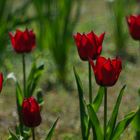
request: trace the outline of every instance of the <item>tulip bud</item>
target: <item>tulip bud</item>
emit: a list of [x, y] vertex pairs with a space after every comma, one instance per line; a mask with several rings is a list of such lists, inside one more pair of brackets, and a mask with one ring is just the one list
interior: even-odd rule
[[41, 121], [40, 110], [39, 104], [37, 102], [34, 98], [35, 97], [32, 97], [24, 99], [22, 106], [22, 117], [24, 125], [28, 127], [38, 127], [36, 126], [40, 125]]

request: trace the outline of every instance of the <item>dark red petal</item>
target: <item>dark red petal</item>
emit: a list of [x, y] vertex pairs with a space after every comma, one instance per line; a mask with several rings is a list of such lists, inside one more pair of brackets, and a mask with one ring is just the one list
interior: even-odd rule
[[11, 32], [9, 32], [10, 39], [13, 47], [15, 46], [15, 39]]
[[98, 39], [99, 41], [99, 45], [102, 45], [103, 39], [104, 41], [105, 32], [101, 34]]
[[1, 92], [3, 85], [3, 75], [4, 74], [0, 73], [0, 92]]

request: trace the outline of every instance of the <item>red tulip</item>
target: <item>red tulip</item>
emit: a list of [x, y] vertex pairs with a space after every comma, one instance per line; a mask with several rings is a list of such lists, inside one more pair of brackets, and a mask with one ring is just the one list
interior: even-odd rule
[[122, 69], [122, 63], [120, 59], [118, 58], [112, 59], [112, 60], [109, 58], [107, 59], [103, 57], [98, 57], [96, 63], [96, 64], [95, 66], [92, 60], [90, 60], [90, 65], [91, 63], [95, 76], [95, 77], [97, 84], [101, 85], [102, 86], [113, 86], [116, 82], [118, 79], [120, 73]]
[[1, 92], [3, 85], [3, 75], [4, 74], [0, 73], [0, 92]]
[[13, 49], [18, 53], [28, 53], [32, 51], [35, 47], [35, 35], [32, 30], [29, 30], [27, 29], [24, 31], [23, 32], [17, 29], [15, 35], [14, 35], [11, 33], [9, 33], [9, 34], [11, 41]]
[[102, 33], [99, 37], [93, 32], [89, 32], [91, 33], [84, 34], [76, 33], [78, 34], [74, 35], [75, 42], [78, 50], [79, 55], [82, 60], [88, 60], [90, 58], [94, 60], [101, 54], [102, 48], [102, 44], [104, 37], [105, 33]]
[[140, 40], [140, 15], [129, 15], [131, 16], [127, 17], [126, 18], [128, 25], [130, 34], [134, 40]]
[[22, 116], [24, 125], [28, 127], [35, 127], [39, 125], [40, 125], [41, 121], [40, 110], [40, 108], [36, 100], [32, 97], [25, 99], [24, 100], [22, 106]]

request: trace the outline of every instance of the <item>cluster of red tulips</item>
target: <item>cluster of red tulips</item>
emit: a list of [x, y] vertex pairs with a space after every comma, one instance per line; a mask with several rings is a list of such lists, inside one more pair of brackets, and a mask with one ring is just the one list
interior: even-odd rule
[[[91, 138], [90, 133], [90, 129], [92, 129], [93, 137], [96, 140], [118, 140], [125, 129], [132, 121], [135, 117], [136, 116], [138, 115], [139, 109], [134, 112], [132, 112], [125, 116], [123, 120], [118, 123], [116, 121], [120, 104], [125, 87], [124, 85], [123, 88], [122, 88], [118, 97], [111, 116], [108, 122], [107, 113], [107, 88], [113, 86], [117, 81], [119, 77], [120, 73], [122, 69], [122, 60], [118, 57], [112, 59], [101, 56], [102, 49], [102, 45], [105, 33], [103, 33], [99, 36], [98, 36], [93, 32], [91, 32], [86, 34], [84, 32], [83, 34], [77, 33], [74, 37], [74, 38], [80, 58], [84, 61], [88, 61], [89, 67], [89, 103], [88, 105], [86, 100], [85, 102], [84, 95], [84, 91], [81, 80], [76, 71], [74, 67], [74, 71], [77, 84], [79, 96], [80, 110], [81, 124], [82, 138], [83, 140], [87, 140]], [[133, 15], [126, 17], [126, 18], [128, 25], [130, 34], [134, 40], [136, 40], [140, 41], [140, 15]], [[102, 99], [104, 95], [104, 123], [103, 131], [102, 133], [102, 128], [97, 113], [102, 102]], [[98, 92], [96, 95], [95, 99], [93, 99], [92, 87], [91, 68], [92, 67], [94, 74], [96, 82], [100, 87]]]
[[[80, 106], [80, 116], [81, 120], [82, 140], [89, 140], [90, 136], [90, 129], [92, 129], [94, 140], [117, 140], [126, 128], [132, 121], [137, 114], [138, 110], [130, 113], [124, 117], [124, 119], [117, 123], [116, 121], [120, 104], [125, 87], [122, 88], [119, 95], [113, 111], [108, 122], [107, 115], [107, 88], [113, 86], [117, 81], [119, 77], [120, 73], [122, 69], [122, 63], [121, 59], [117, 57], [113, 59], [107, 58], [101, 56], [102, 48], [102, 44], [104, 39], [105, 33], [103, 33], [99, 36], [92, 32], [85, 34], [84, 32], [83, 34], [77, 33], [74, 38], [80, 58], [84, 61], [88, 61], [89, 67], [89, 104], [85, 101], [84, 96], [84, 91], [79, 77], [75, 69], [74, 70], [75, 75], [78, 89]], [[26, 54], [31, 52], [35, 49], [36, 45], [36, 37], [33, 31], [27, 29], [24, 31], [16, 30], [15, 35], [9, 33], [10, 38], [13, 49], [16, 53], [22, 56], [23, 70], [23, 95], [21, 89], [17, 83], [17, 91], [18, 91], [16, 95], [17, 99], [17, 105], [20, 125], [19, 126], [20, 131], [17, 135], [12, 133], [10, 137], [17, 137], [22, 136], [22, 138], [27, 139], [31, 136], [26, 137], [24, 133], [25, 127], [31, 128], [33, 140], [35, 140], [35, 135], [34, 128], [40, 125], [41, 121], [40, 109], [40, 105], [38, 101], [33, 96], [33, 92], [36, 86], [34, 83], [35, 80], [38, 80], [38, 77], [33, 75], [33, 71], [31, 69], [31, 74], [29, 79], [27, 82], [26, 75], [25, 58]], [[140, 15], [136, 16], [133, 15], [126, 18], [128, 25], [130, 33], [133, 39], [140, 40]], [[102, 102], [103, 96], [104, 98], [104, 132], [102, 132], [101, 125], [97, 113]], [[95, 76], [96, 82], [100, 87], [95, 99], [93, 99], [92, 87], [91, 66]], [[2, 90], [3, 82], [3, 75], [4, 74], [0, 73], [0, 91]], [[51, 134], [53, 132], [57, 121], [56, 121], [50, 132]], [[33, 64], [35, 70], [38, 70]], [[48, 139], [45, 140], [50, 140], [50, 134]]]

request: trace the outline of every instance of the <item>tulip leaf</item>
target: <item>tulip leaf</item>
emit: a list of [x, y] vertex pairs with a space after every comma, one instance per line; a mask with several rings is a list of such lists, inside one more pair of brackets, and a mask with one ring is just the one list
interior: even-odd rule
[[44, 64], [42, 64], [38, 66], [34, 63], [32, 65], [31, 71], [28, 77], [27, 82], [27, 91], [26, 89], [27, 95], [25, 96], [29, 97], [32, 96], [36, 88], [40, 78], [43, 70], [44, 70]]
[[10, 130], [9, 129], [10, 137], [9, 136], [8, 140], [23, 140], [23, 137], [21, 136], [17, 136], [15, 133]]
[[74, 67], [74, 73], [77, 85], [79, 98], [80, 113], [81, 126], [82, 136], [82, 138], [85, 140], [87, 140], [89, 136], [89, 129], [88, 128], [89, 124], [89, 120], [88, 116], [86, 112], [86, 107], [84, 99], [84, 95], [83, 97], [84, 94], [81, 81]]
[[16, 99], [18, 110], [19, 112], [21, 109], [23, 98], [23, 94], [20, 86], [14, 74], [15, 73], [11, 73], [7, 75], [6, 82], [9, 78], [10, 79], [14, 80], [16, 87]]
[[112, 137], [111, 140], [118, 140], [119, 139], [121, 135], [128, 126], [132, 121], [136, 115], [137, 114], [137, 110], [136, 112], [132, 112], [128, 114], [124, 117], [124, 119], [119, 122], [118, 123], [115, 129]]
[[115, 127], [118, 114], [119, 108], [122, 98], [124, 91], [126, 86], [124, 85], [121, 90], [116, 102], [115, 107], [114, 105], [114, 110], [113, 111], [110, 119], [107, 126], [107, 139], [110, 140], [111, 138], [111, 134], [112, 136]]
[[95, 111], [96, 112], [97, 112], [102, 102], [103, 96], [104, 96], [105, 88], [105, 87], [100, 86], [99, 90], [98, 91], [97, 95], [94, 100], [92, 104]]
[[91, 121], [92, 126], [94, 129], [96, 136], [97, 140], [103, 140], [103, 134], [101, 126], [99, 120], [95, 111], [92, 105], [90, 103], [87, 107], [88, 109], [89, 117]]
[[37, 92], [36, 97], [37, 95], [37, 102], [38, 102], [40, 106], [44, 104], [43, 95], [42, 90], [40, 88]]
[[57, 123], [59, 119], [59, 117], [58, 117], [49, 131], [45, 140], [51, 140], [54, 133], [55, 128]]

